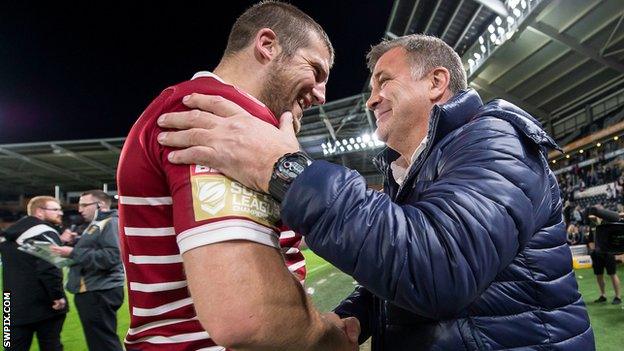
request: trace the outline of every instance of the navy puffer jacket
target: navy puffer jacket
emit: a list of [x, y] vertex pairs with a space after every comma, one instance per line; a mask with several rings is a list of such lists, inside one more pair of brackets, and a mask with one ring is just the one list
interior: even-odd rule
[[443, 106], [434, 106], [429, 125], [429, 144], [411, 167], [402, 188], [394, 182], [388, 166], [398, 155], [388, 148], [377, 161], [386, 175], [383, 193], [367, 189], [365, 181], [357, 172], [322, 161], [315, 161], [293, 183], [282, 204], [282, 217], [289, 226], [305, 235], [307, 244], [317, 253], [362, 284], [335, 310], [340, 316], [357, 316], [362, 324], [362, 341], [373, 335], [373, 350], [492, 350], [515, 349], [554, 350], [594, 350], [594, 339], [586, 309], [578, 291], [571, 265], [571, 253], [566, 243], [558, 185], [548, 165], [545, 150], [558, 147], [532, 117], [507, 101], [495, 100], [484, 106], [475, 90], [466, 90], [459, 93]]

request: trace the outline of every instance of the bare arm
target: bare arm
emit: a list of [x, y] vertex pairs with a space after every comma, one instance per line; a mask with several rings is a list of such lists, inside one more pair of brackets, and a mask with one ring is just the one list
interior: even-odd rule
[[200, 322], [217, 344], [236, 350], [356, 350], [357, 346], [353, 343], [349, 342], [344, 332], [334, 324], [324, 318], [314, 309], [301, 286], [286, 267], [279, 252], [274, 248], [251, 242], [241, 241], [230, 241], [198, 247], [182, 254], [189, 287]]

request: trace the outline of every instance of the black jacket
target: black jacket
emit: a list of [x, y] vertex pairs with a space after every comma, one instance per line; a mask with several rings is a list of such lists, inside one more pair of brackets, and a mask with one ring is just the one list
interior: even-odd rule
[[68, 291], [75, 294], [88, 291], [103, 290], [124, 286], [124, 272], [120, 255], [118, 233], [118, 219], [117, 210], [106, 212], [99, 212], [96, 217], [84, 231], [76, 244], [70, 257], [75, 262], [70, 268], [66, 287]]
[[2, 257], [3, 287], [4, 293], [10, 292], [11, 320], [12, 325], [22, 325], [47, 319], [67, 312], [67, 308], [57, 311], [52, 309], [53, 301], [66, 297], [62, 286], [63, 275], [60, 269], [44, 260], [18, 250], [19, 243], [31, 240], [52, 241], [58, 245], [62, 245], [57, 230], [50, 224], [32, 216], [28, 216], [21, 219], [2, 234], [6, 240], [0, 244], [0, 253]]

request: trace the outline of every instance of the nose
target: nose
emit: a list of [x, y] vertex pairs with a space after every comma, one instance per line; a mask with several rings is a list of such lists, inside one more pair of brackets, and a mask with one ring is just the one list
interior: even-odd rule
[[379, 94], [373, 89], [370, 96], [366, 102], [366, 105], [368, 109], [374, 111], [379, 103], [381, 102], [381, 98]]
[[313, 99], [313, 104], [316, 105], [321, 105], [325, 103], [326, 101], [325, 95], [326, 93], [326, 84], [327, 83], [324, 82], [316, 84], [312, 91]]

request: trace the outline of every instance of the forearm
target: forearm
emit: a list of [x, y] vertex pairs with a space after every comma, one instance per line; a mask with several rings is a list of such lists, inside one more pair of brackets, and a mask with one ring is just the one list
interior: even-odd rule
[[341, 330], [325, 321], [313, 307], [298, 281], [286, 268], [278, 251], [271, 247], [249, 242], [225, 242], [196, 248], [183, 254], [189, 287], [199, 319], [202, 324], [217, 344], [236, 350], [346, 350], [346, 336], [340, 334]]
[[253, 302], [261, 308], [256, 309], [257, 314], [255, 318], [262, 326], [254, 334], [236, 337], [237, 341], [230, 342], [227, 346], [233, 350], [240, 351], [271, 351], [275, 350], [294, 351], [309, 351], [346, 350], [346, 346], [344, 332], [322, 316], [315, 308], [296, 278], [291, 275], [285, 280], [286, 284], [278, 287], [272, 282], [273, 287], [262, 292], [262, 297]]
[[[242, 339], [240, 344], [231, 344], [230, 348], [239, 351], [272, 351], [276, 350], [295, 351], [342, 350], [347, 350], [346, 345], [344, 331], [333, 324], [318, 312], [297, 281], [293, 276], [293, 289], [289, 289], [267, 306], [264, 312], [258, 316], [258, 320], [262, 321], [264, 328], [260, 328], [254, 338], [246, 340]], [[284, 297], [292, 299], [284, 304]]]

